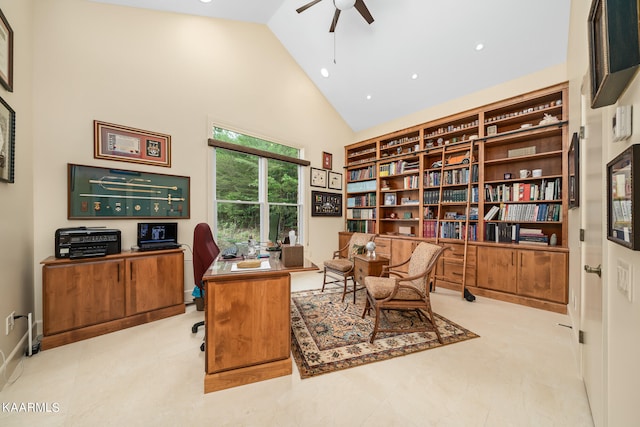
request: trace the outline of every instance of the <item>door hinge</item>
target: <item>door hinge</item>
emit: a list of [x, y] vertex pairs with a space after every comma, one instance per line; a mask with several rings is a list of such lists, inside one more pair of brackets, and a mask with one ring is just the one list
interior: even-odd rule
[[579, 238], [580, 241], [583, 242], [585, 241], [585, 231], [584, 229], [580, 229]]
[[585, 127], [583, 126], [581, 126], [579, 130], [579, 137], [580, 139], [584, 139], [585, 137]]
[[580, 344], [584, 344], [584, 331], [580, 330], [578, 332], [578, 339]]

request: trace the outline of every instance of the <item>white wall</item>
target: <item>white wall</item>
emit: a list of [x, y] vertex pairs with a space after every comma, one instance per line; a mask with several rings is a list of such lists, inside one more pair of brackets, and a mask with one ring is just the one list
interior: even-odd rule
[[[31, 50], [32, 0], [0, 0], [0, 7], [14, 32], [14, 41], [13, 92], [9, 92], [0, 86], [0, 96], [16, 111], [15, 183], [11, 184], [0, 182], [0, 332], [0, 349], [7, 358], [15, 351], [16, 358], [9, 364], [8, 377], [25, 348], [27, 328], [27, 320], [17, 319], [15, 329], [6, 337], [5, 332], [5, 319], [13, 310], [18, 314], [25, 314], [34, 310], [33, 299], [33, 209], [32, 190], [33, 186], [32, 83], [31, 75], [32, 63]], [[0, 367], [0, 390], [4, 384], [4, 376]]]
[[[254, 134], [302, 148], [313, 167], [321, 167], [322, 150], [333, 153], [333, 170], [342, 172], [344, 145], [352, 142], [352, 132], [266, 27], [261, 25], [107, 5], [81, 0], [35, 0], [34, 23], [34, 137], [38, 154], [33, 161], [35, 214], [34, 223], [34, 291], [37, 319], [41, 319], [41, 260], [54, 254], [54, 232], [59, 227], [104, 225], [122, 230], [123, 249], [135, 244], [136, 220], [67, 220], [67, 189], [66, 164], [71, 163], [191, 176], [191, 219], [179, 221], [179, 240], [191, 244], [194, 224], [208, 219], [209, 147], [209, 120], [230, 124]], [[165, 168], [93, 159], [93, 120], [98, 120], [172, 135], [172, 168]], [[342, 219], [312, 218], [307, 210], [306, 254], [317, 263], [329, 257], [338, 244], [337, 234], [344, 226]], [[192, 289], [193, 285], [187, 274], [186, 289]]]

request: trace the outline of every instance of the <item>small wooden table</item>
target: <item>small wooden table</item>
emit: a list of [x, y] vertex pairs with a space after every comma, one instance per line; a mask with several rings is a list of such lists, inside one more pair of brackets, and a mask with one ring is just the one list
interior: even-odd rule
[[306, 259], [301, 267], [284, 267], [280, 261], [275, 259], [262, 259], [269, 262], [269, 269], [257, 270], [234, 270], [234, 262], [220, 259], [213, 262], [203, 277], [205, 284], [205, 367], [204, 392], [206, 393], [286, 375], [292, 374], [290, 315], [290, 272], [318, 270], [316, 265]]
[[364, 255], [354, 255], [354, 278], [356, 283], [362, 287], [364, 286], [364, 279], [368, 276], [380, 276], [384, 265], [389, 265], [389, 259], [382, 256], [368, 257], [365, 253]]

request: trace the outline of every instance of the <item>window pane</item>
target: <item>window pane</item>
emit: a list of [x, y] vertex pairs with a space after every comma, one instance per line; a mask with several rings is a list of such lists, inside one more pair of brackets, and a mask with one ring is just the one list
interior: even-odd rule
[[217, 216], [217, 242], [222, 251], [235, 243], [246, 243], [251, 235], [258, 241], [260, 234], [260, 206], [257, 204], [247, 204], [219, 202]]
[[282, 241], [286, 237], [287, 237], [290, 230], [296, 230], [296, 236], [299, 236], [298, 223], [298, 206], [270, 205], [270, 221], [269, 240], [275, 243], [277, 240]]
[[225, 200], [258, 201], [258, 172], [259, 168], [258, 164], [259, 158], [251, 155], [220, 149], [216, 151], [216, 199], [221, 200]]
[[286, 203], [297, 204], [298, 200], [298, 166], [294, 164], [271, 159], [268, 160], [268, 203]]

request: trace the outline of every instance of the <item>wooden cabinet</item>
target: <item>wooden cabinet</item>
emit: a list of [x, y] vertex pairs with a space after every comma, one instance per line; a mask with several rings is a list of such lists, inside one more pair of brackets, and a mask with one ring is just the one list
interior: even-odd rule
[[43, 261], [43, 333], [42, 348], [46, 349], [111, 332], [184, 312], [183, 290], [184, 284], [184, 258], [181, 250], [138, 253], [129, 252], [98, 258], [75, 260], [49, 258]]
[[362, 287], [364, 284], [365, 277], [370, 276], [380, 276], [384, 266], [389, 264], [389, 259], [376, 254], [376, 258], [371, 258], [364, 255], [358, 255], [354, 256], [354, 278], [356, 283]]
[[128, 278], [126, 316], [131, 315], [183, 303], [183, 297], [182, 286], [179, 287], [181, 292], [176, 292], [176, 283], [179, 281], [181, 286], [183, 282], [183, 252], [169, 254], [137, 257], [127, 259]]
[[465, 264], [464, 244], [454, 243], [445, 243], [449, 249], [443, 253], [438, 263], [436, 271], [436, 286], [441, 285], [448, 288], [459, 289], [464, 278], [465, 286], [469, 287], [476, 286], [476, 257], [477, 247], [473, 245], [468, 245]]
[[567, 292], [568, 257], [567, 251], [533, 250], [483, 246], [478, 248], [478, 257], [477, 266], [478, 272], [477, 283], [479, 295], [494, 296], [498, 293], [503, 293], [506, 300], [530, 306], [565, 313], [568, 299]]
[[43, 273], [43, 331], [45, 337], [64, 332], [121, 318], [125, 316], [125, 264], [123, 260], [114, 260], [45, 266]]

